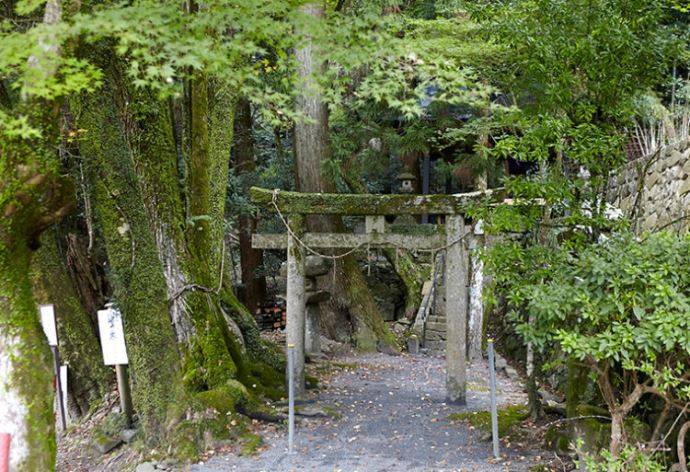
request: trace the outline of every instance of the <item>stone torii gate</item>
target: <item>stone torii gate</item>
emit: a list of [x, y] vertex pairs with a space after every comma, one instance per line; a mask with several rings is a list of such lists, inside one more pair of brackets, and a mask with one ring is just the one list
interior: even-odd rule
[[[251, 202], [277, 212], [286, 225], [288, 232], [283, 234], [253, 234], [252, 247], [259, 249], [287, 249], [287, 344], [294, 345], [295, 355], [294, 369], [296, 392], [299, 396], [305, 392], [304, 362], [305, 326], [305, 283], [304, 264], [308, 249], [395, 248], [434, 251], [445, 250], [446, 332], [446, 388], [448, 401], [457, 404], [466, 404], [466, 352], [468, 296], [468, 276], [469, 258], [465, 238], [468, 233], [465, 223], [465, 213], [472, 204], [485, 199], [495, 200], [496, 193], [490, 190], [456, 195], [418, 195], [396, 194], [387, 195], [302, 193], [254, 188], [250, 189]], [[304, 233], [304, 218], [308, 215], [365, 216], [365, 234], [339, 233]], [[445, 215], [446, 227], [426, 225], [434, 230], [421, 235], [388, 232], [384, 216], [391, 215], [424, 215]]]

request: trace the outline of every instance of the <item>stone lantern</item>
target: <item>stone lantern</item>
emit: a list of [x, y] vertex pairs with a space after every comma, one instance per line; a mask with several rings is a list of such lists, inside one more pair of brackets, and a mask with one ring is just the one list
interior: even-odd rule
[[414, 191], [414, 183], [416, 180], [416, 176], [408, 172], [404, 172], [398, 175], [397, 179], [400, 183], [400, 193], [405, 194], [412, 194]]

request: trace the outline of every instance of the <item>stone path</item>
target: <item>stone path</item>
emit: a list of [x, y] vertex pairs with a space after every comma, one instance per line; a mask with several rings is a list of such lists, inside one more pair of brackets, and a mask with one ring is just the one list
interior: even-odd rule
[[[376, 354], [336, 359], [336, 364], [353, 366], [339, 371], [324, 385], [320, 392], [311, 394], [320, 409], [336, 410], [341, 416], [337, 418], [304, 418], [296, 426], [298, 453], [287, 456], [287, 432], [283, 428], [264, 437], [267, 448], [255, 456], [243, 457], [232, 455], [215, 457], [203, 464], [194, 464], [190, 470], [198, 472], [229, 471], [264, 471], [269, 472], [292, 471], [392, 472], [453, 471], [526, 471], [535, 464], [537, 451], [532, 454], [514, 450], [502, 450], [506, 462], [496, 463], [491, 462], [491, 443], [481, 440], [482, 432], [472, 430], [467, 424], [450, 422], [447, 417], [455, 412], [489, 410], [488, 371], [485, 361], [469, 367], [468, 402], [466, 407], [446, 405], [444, 388], [445, 368], [443, 359], [425, 356], [394, 356]], [[520, 387], [503, 375], [499, 375], [499, 401], [501, 405], [525, 403], [525, 397]]]

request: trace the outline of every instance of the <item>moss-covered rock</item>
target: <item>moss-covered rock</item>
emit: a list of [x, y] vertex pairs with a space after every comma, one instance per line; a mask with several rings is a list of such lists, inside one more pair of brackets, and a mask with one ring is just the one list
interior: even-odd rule
[[252, 455], [256, 453], [259, 448], [263, 443], [261, 436], [253, 433], [247, 433], [240, 436], [241, 443], [242, 441], [241, 455]]
[[211, 390], [199, 393], [196, 396], [205, 407], [214, 409], [217, 412], [225, 414], [235, 412], [238, 406], [247, 402], [249, 395], [247, 389], [243, 384], [236, 380], [230, 379], [223, 385]]
[[[518, 426], [529, 417], [529, 412], [526, 406], [522, 405], [512, 405], [498, 410], [498, 422], [499, 436], [504, 437], [512, 434], [516, 432]], [[487, 411], [478, 411], [476, 412], [471, 412], [455, 413], [448, 416], [449, 420], [466, 422], [483, 432], [487, 433], [491, 433], [492, 429], [491, 422], [491, 413]]]
[[561, 423], [550, 426], [544, 434], [544, 444], [545, 448], [558, 453], [564, 453], [570, 451], [573, 444], [572, 426]]
[[609, 416], [607, 410], [594, 405], [581, 404], [576, 407], [576, 416], [580, 418], [573, 422], [573, 443], [579, 443], [579, 449], [585, 453], [595, 455], [602, 449], [608, 447], [610, 441], [611, 429], [611, 424], [604, 419]]

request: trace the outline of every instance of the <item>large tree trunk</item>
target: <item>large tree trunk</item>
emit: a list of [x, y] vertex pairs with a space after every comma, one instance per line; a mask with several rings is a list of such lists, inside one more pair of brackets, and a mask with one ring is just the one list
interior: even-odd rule
[[180, 363], [177, 354], [175, 334], [171, 325], [167, 301], [167, 287], [156, 243], [126, 139], [117, 111], [114, 84], [108, 83], [99, 94], [78, 113], [80, 126], [90, 132], [80, 143], [80, 148], [89, 166], [89, 174], [97, 218], [105, 243], [116, 305], [122, 310], [132, 378], [133, 402], [148, 441], [151, 445], [163, 436], [169, 407], [181, 398]]
[[[242, 281], [243, 289], [242, 300], [251, 312], [255, 310], [259, 302], [265, 298], [266, 292], [265, 277], [257, 276], [256, 272], [263, 262], [263, 250], [252, 249], [251, 236], [256, 230], [256, 220], [252, 215], [243, 214], [239, 215], [239, 238]], [[235, 172], [243, 181], [243, 190], [247, 191], [250, 183], [246, 177], [255, 170], [254, 142], [252, 131], [253, 126], [250, 102], [245, 98], [239, 101], [237, 107], [237, 114], [235, 122], [235, 139], [234, 143], [235, 159]]]
[[71, 416], [76, 419], [86, 414], [93, 403], [101, 399], [113, 377], [103, 364], [96, 328], [91, 318], [80, 301], [79, 296], [66, 268], [67, 264], [67, 255], [58, 246], [58, 241], [62, 242], [64, 248], [66, 240], [56, 231], [50, 231], [41, 238], [42, 245], [33, 258], [32, 265], [34, 294], [39, 304], [54, 304], [58, 328], [58, 336], [61, 359], [68, 365], [69, 411]]
[[[295, 148], [297, 175], [297, 190], [304, 192], [336, 192], [334, 182], [323, 174], [322, 164], [329, 158], [330, 152], [328, 133], [328, 108], [321, 95], [315, 80], [322, 67], [319, 57], [319, 52], [307, 33], [303, 32], [304, 36], [302, 44], [295, 51], [299, 77], [302, 89], [297, 98], [297, 109], [307, 119], [298, 121], [295, 125]], [[375, 350], [379, 341], [389, 345], [394, 345], [394, 339], [384, 323], [378, 307], [370, 292], [359, 266], [354, 256], [350, 255], [336, 261], [332, 269], [336, 273], [322, 278], [324, 282], [333, 282], [328, 288], [332, 295], [331, 300], [322, 312], [322, 323], [330, 333], [340, 332], [343, 325], [353, 324], [355, 341], [358, 347], [365, 350]], [[335, 217], [313, 216], [308, 219], [307, 224], [310, 231], [323, 232], [338, 232], [343, 230], [342, 220]], [[312, 2], [302, 6], [301, 11], [317, 20], [324, 16], [324, 8], [321, 3]]]

